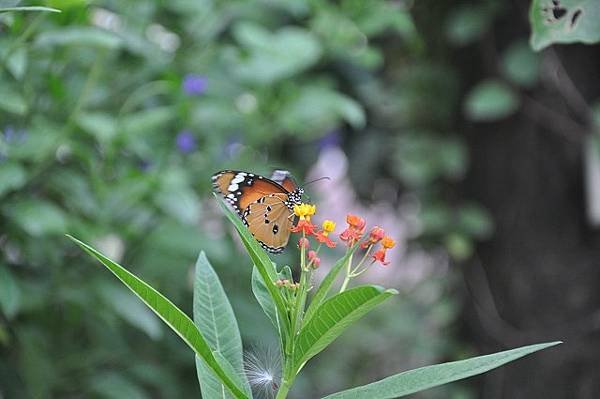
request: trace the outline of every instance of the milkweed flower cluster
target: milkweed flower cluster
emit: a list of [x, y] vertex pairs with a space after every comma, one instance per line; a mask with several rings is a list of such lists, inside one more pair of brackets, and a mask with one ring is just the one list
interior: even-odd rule
[[[346, 218], [346, 227], [338, 236], [341, 242], [345, 244], [347, 248], [348, 260], [346, 266], [346, 276], [340, 291], [345, 290], [350, 280], [366, 272], [372, 264], [377, 263], [386, 266], [390, 263], [386, 259], [387, 251], [395, 246], [395, 241], [390, 237], [386, 235], [384, 229], [379, 226], [375, 226], [366, 234], [367, 224], [365, 219], [357, 215], [348, 214]], [[338, 244], [332, 239], [337, 224], [331, 220], [324, 220], [320, 227], [312, 222], [311, 218], [316, 214], [316, 206], [302, 203], [293, 207], [294, 214], [298, 220], [295, 226], [291, 227], [291, 232], [302, 234], [298, 241], [298, 247], [302, 253], [300, 261], [302, 273], [307, 273], [319, 267], [321, 263], [319, 252], [323, 246], [334, 249]], [[359, 261], [355, 264], [352, 259], [357, 250], [364, 251]], [[311, 249], [311, 239], [315, 240], [317, 245], [315, 249]]]

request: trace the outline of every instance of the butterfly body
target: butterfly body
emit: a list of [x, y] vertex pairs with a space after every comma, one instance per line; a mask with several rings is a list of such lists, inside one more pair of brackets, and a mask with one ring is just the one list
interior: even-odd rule
[[242, 171], [225, 170], [217, 173], [212, 177], [214, 191], [223, 196], [224, 200], [230, 204], [255, 238], [268, 251], [274, 253], [281, 253], [289, 241], [290, 229], [292, 225], [294, 216], [293, 209], [294, 205], [301, 203], [304, 190], [298, 187], [287, 171], [276, 170], [270, 179], [256, 174]]

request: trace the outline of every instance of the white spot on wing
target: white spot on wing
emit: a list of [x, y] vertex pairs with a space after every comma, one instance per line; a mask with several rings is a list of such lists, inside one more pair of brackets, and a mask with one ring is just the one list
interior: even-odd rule
[[232, 181], [228, 188], [228, 191], [232, 192], [238, 190], [239, 187], [238, 184]]

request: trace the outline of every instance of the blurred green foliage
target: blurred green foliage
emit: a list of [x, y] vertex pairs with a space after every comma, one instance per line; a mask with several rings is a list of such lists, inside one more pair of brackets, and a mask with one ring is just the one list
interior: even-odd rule
[[[468, 170], [468, 153], [455, 124], [460, 116], [479, 124], [508, 117], [518, 108], [520, 91], [537, 84], [539, 60], [520, 36], [498, 55], [498, 73], [465, 88], [448, 54], [482, 40], [504, 8], [499, 1], [473, 1], [456, 8], [425, 1], [411, 9], [403, 1], [232, 1], [174, 0], [116, 1], [50, 0], [43, 4], [63, 10], [60, 14], [37, 12], [0, 14], [0, 394], [8, 398], [71, 397], [128, 398], [199, 396], [193, 363], [186, 349], [137, 301], [115, 286], [108, 275], [80, 265], [87, 260], [62, 235], [70, 231], [112, 257], [136, 268], [136, 272], [189, 313], [191, 309], [190, 268], [200, 249], [206, 250], [232, 300], [246, 343], [270, 343], [273, 337], [250, 293], [250, 266], [240, 263], [237, 248], [214, 218], [209, 176], [218, 169], [239, 168], [266, 174], [274, 167], [286, 167], [301, 177], [316, 160], [322, 141], [338, 130], [350, 159], [350, 175], [362, 200], [371, 201], [375, 175], [387, 179], [394, 189], [419, 199], [420, 242], [431, 248], [443, 247], [457, 261], [472, 255], [474, 241], [489, 237], [494, 228], [488, 213], [477, 204], [455, 198], [451, 191]], [[298, 383], [306, 398], [397, 371], [381, 369], [400, 361], [364, 363], [363, 353], [383, 357], [392, 350], [409, 368], [437, 361], [458, 348], [450, 337], [459, 304], [449, 296], [451, 283], [443, 279], [427, 282], [421, 298], [415, 291], [395, 305], [388, 305], [393, 317], [378, 316], [337, 345], [361, 342], [356, 353], [345, 353], [350, 369], [336, 358], [316, 358], [320, 367]], [[431, 397], [464, 396], [456, 387], [423, 394]], [[0, 8], [19, 6], [19, 1], [0, 0]]]

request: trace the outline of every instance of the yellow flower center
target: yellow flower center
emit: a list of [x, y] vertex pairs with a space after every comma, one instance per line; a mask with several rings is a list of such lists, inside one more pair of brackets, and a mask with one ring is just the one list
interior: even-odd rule
[[310, 221], [310, 217], [315, 214], [316, 210], [316, 206], [314, 205], [302, 203], [298, 205], [294, 205], [293, 210], [295, 215], [299, 217], [301, 220], [305, 220]]
[[325, 220], [322, 225], [323, 231], [323, 235], [326, 236], [330, 233], [334, 231], [336, 226], [335, 222], [334, 222], [330, 220]]

